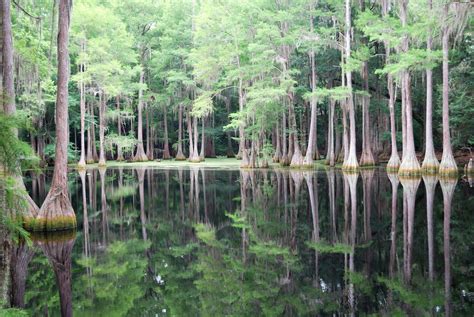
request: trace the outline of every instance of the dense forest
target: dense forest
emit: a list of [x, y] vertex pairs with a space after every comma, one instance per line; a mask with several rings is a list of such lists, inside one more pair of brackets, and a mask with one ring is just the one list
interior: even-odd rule
[[198, 314], [230, 315], [398, 314], [403, 315], [462, 314], [472, 310], [471, 213], [474, 178], [474, 93], [472, 0], [0, 0], [0, 316], [36, 314], [72, 316], [73, 312], [113, 315], [155, 315]]
[[[411, 173], [420, 169], [437, 170], [441, 160], [442, 171], [452, 172], [456, 165], [452, 155], [468, 157], [470, 147], [474, 145], [472, 58], [472, 20], [468, 3], [435, 0], [361, 1], [324, 0], [318, 1], [263, 0], [253, 1], [217, 1], [86, 0], [75, 2], [71, 9], [69, 52], [70, 59], [68, 160], [83, 165], [95, 162], [105, 166], [107, 160], [126, 160], [141, 161], [172, 158], [196, 162], [218, 155], [242, 158], [242, 167], [265, 167], [271, 159], [284, 165], [299, 166], [313, 163], [313, 159], [324, 158], [331, 167], [339, 161], [349, 169], [388, 161], [389, 169]], [[13, 65], [14, 91], [6, 93], [15, 95], [17, 114], [29, 123], [20, 132], [20, 138], [29, 142], [43, 164], [53, 164], [55, 156], [55, 106], [58, 78], [56, 48], [58, 0], [12, 2]]]

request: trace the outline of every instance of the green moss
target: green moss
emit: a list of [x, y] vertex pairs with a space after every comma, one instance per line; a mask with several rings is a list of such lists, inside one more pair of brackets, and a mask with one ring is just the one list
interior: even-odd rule
[[397, 167], [391, 167], [387, 166], [386, 171], [389, 173], [397, 173], [399, 169], [398, 165]]
[[440, 168], [439, 171], [439, 175], [443, 177], [452, 178], [457, 178], [458, 174], [459, 173], [458, 168]]
[[420, 176], [421, 174], [421, 169], [419, 168], [400, 168], [398, 171], [399, 176], [404, 176], [408, 177], [413, 176]]
[[57, 231], [73, 229], [77, 227], [76, 216], [59, 216], [51, 219], [41, 218], [27, 218], [23, 219], [24, 226], [26, 230], [34, 232], [42, 231], [44, 232], [53, 231]]
[[438, 174], [439, 168], [438, 166], [434, 165], [427, 165], [423, 167], [422, 167], [421, 171], [423, 175], [434, 175]]

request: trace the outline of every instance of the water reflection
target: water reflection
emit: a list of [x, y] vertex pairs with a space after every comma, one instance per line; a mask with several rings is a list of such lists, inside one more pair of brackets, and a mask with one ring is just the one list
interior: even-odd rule
[[[343, 174], [334, 169], [322, 172], [277, 170], [212, 170], [193, 167], [170, 170], [124, 169], [91, 170], [70, 175], [71, 194], [81, 227], [75, 244], [73, 237], [53, 240], [38, 240], [31, 249], [22, 244], [12, 249], [11, 264], [12, 277], [10, 305], [24, 307], [33, 315], [60, 314], [111, 316], [176, 315], [323, 315], [428, 315], [439, 313], [447, 315], [469, 315], [473, 308], [472, 291], [474, 285], [466, 270], [472, 266], [472, 208], [473, 190], [467, 182], [439, 181], [434, 177], [419, 179], [401, 179], [397, 176], [376, 170], [365, 170], [358, 174]], [[31, 182], [39, 198], [39, 178]]]

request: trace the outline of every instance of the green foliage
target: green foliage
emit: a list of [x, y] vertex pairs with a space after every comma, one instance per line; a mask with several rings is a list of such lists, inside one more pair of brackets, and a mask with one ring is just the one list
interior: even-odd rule
[[29, 169], [34, 168], [38, 161], [31, 148], [27, 143], [18, 139], [17, 134], [17, 129], [22, 126], [23, 120], [21, 120], [17, 117], [7, 116], [0, 114], [0, 163], [5, 170], [11, 173], [17, 173], [19, 168]]

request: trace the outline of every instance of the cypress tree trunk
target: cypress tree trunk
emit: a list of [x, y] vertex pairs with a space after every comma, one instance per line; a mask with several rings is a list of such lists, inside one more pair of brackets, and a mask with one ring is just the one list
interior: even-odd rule
[[92, 103], [90, 104], [91, 112], [91, 117], [92, 121], [91, 128], [91, 136], [92, 152], [93, 162], [98, 162], [99, 158], [97, 151], [96, 140], [96, 126], [95, 122], [94, 103]]
[[[343, 167], [344, 170], [357, 170], [359, 167], [357, 160], [356, 151], [356, 130], [355, 111], [353, 99], [352, 86], [352, 74], [349, 70], [346, 73], [346, 84], [349, 91], [349, 95], [347, 101], [347, 106], [349, 114], [349, 125], [350, 129], [349, 148], [348, 156], [345, 156]], [[345, 45], [346, 61], [350, 60], [351, 48], [350, 44], [351, 40], [351, 11], [350, 0], [345, 0]]]
[[168, 126], [167, 117], [167, 109], [165, 104], [164, 113], [164, 118], [163, 116], [164, 124], [164, 144], [163, 155], [163, 159], [167, 160], [171, 159], [170, 151], [169, 146]]
[[[85, 157], [86, 148], [85, 150], [85, 110], [86, 112], [85, 105], [85, 84], [82, 78], [79, 84], [80, 92], [80, 127], [81, 129], [80, 134], [81, 150], [80, 159], [78, 164], [78, 168], [85, 168], [86, 164]], [[81, 51], [84, 52], [85, 50], [85, 44], [83, 40], [81, 42]], [[79, 67], [81, 73], [85, 72], [84, 71], [84, 64], [81, 64]]]
[[[227, 141], [227, 152], [226, 154], [228, 158], [234, 158], [235, 156], [235, 154], [233, 150], [232, 143], [231, 133], [230, 131], [226, 131]], [[231, 112], [231, 99], [230, 94], [229, 92], [225, 98], [225, 103], [227, 112], [227, 116], [228, 118]]]
[[[117, 129], [118, 135], [120, 138], [122, 131], [122, 122], [120, 112], [120, 97], [118, 94], [116, 97], [116, 105], [118, 113], [119, 113], [117, 121]], [[123, 153], [122, 151], [122, 147], [119, 143], [117, 146], [117, 161], [124, 161]]]
[[[89, 164], [90, 164], [94, 162], [92, 151], [92, 129], [93, 123], [92, 121], [89, 125], [89, 126], [87, 129], [87, 144], [86, 163]], [[86, 103], [86, 110], [89, 115], [89, 118], [93, 119], [92, 118], [92, 114], [91, 116], [90, 111], [91, 105]]]
[[[362, 151], [360, 159], [360, 166], [374, 166], [375, 162], [372, 150], [371, 144], [372, 142], [371, 138], [372, 130], [371, 132], [370, 117], [369, 111], [370, 101], [369, 96], [362, 96], [362, 131], [363, 129], [362, 138]], [[369, 90], [368, 83], [369, 79], [368, 68], [368, 64], [367, 60], [362, 62], [361, 74], [363, 85], [364, 91], [369, 95]], [[364, 12], [365, 10], [365, 0], [359, 0], [361, 11]], [[362, 38], [362, 45], [367, 44], [366, 38]]]
[[[432, 84], [432, 69], [426, 69], [426, 108], [425, 131], [425, 154], [424, 159], [422, 165], [422, 170], [426, 172], [432, 173], [436, 173], [439, 168], [439, 163], [437, 159], [435, 154], [433, 142], [432, 125], [432, 95], [433, 91]], [[430, 33], [427, 40], [427, 50], [430, 54], [432, 47], [432, 37]], [[428, 0], [429, 12], [432, 12], [432, 1]]]
[[442, 30], [442, 49], [443, 53], [442, 74], [443, 81], [442, 86], [442, 111], [443, 133], [443, 153], [441, 162], [439, 168], [439, 173], [446, 176], [450, 175], [455, 176], [458, 172], [457, 165], [454, 159], [450, 138], [449, 117], [449, 65], [448, 67], [449, 59], [449, 26], [447, 20], [449, 4], [446, 4], [444, 8], [444, 26]]
[[[293, 135], [294, 139], [294, 150], [291, 161], [290, 166], [293, 167], [301, 167], [303, 164], [304, 159], [300, 148], [298, 134], [296, 122], [296, 118], [294, 108], [293, 100], [294, 98], [292, 94], [290, 94], [290, 104], [291, 114], [292, 130], [295, 131]], [[312, 159], [311, 162], [312, 164]]]
[[288, 166], [290, 162], [289, 161], [288, 153], [287, 140], [286, 118], [286, 113], [287, 112], [283, 111], [282, 122], [282, 144], [283, 152], [280, 160], [280, 164], [283, 166]]
[[335, 100], [331, 99], [329, 102], [328, 124], [328, 140], [327, 145], [326, 164], [327, 164], [332, 167], [335, 165], [335, 159], [334, 138], [334, 129], [335, 107]]
[[275, 147], [275, 152], [273, 158], [273, 162], [275, 163], [279, 163], [281, 159], [282, 154], [281, 153], [281, 146], [280, 129], [279, 124], [280, 120], [281, 119], [277, 118], [276, 123], [276, 125], [274, 133], [276, 146]]
[[184, 160], [186, 159], [183, 153], [182, 136], [183, 130], [182, 126], [183, 116], [183, 105], [179, 103], [178, 116], [178, 138], [177, 153], [175, 159], [175, 160], [180, 161]]
[[[243, 151], [245, 148], [245, 144], [244, 125], [240, 123], [239, 128], [239, 149], [237, 155], [237, 159], [242, 159], [243, 157]], [[243, 82], [242, 78], [239, 78], [239, 86], [238, 90], [239, 98], [239, 111], [243, 113], [244, 105], [244, 97], [243, 86]], [[240, 67], [240, 59], [238, 59], [239, 69]]]
[[[303, 163], [305, 165], [312, 165], [314, 156], [316, 151], [315, 147], [317, 140], [316, 130], [317, 122], [317, 104], [316, 97], [312, 96], [310, 101], [311, 109], [311, 113], [310, 128], [309, 133], [308, 144], [305, 157]], [[311, 92], [314, 94], [316, 91], [316, 75], [315, 54], [313, 49], [310, 50], [309, 56], [311, 67]], [[312, 13], [310, 16], [310, 34], [313, 34], [314, 30], [313, 22], [314, 24]], [[310, 11], [313, 12], [313, 4], [311, 1], [310, 6]]]
[[137, 135], [138, 141], [137, 146], [136, 153], [134, 157], [134, 161], [145, 162], [143, 161], [148, 161], [148, 157], [146, 155], [144, 150], [143, 133], [143, 125], [142, 121], [143, 121], [142, 117], [143, 107], [143, 91], [142, 86], [144, 82], [144, 73], [143, 68], [140, 73], [140, 86], [138, 96], [138, 131]]
[[193, 147], [192, 152], [191, 152], [189, 161], [192, 162], [196, 163], [200, 162], [200, 159], [198, 149], [198, 121], [197, 117], [193, 117], [193, 142]]
[[192, 158], [194, 149], [193, 139], [193, 135], [192, 128], [190, 111], [188, 109], [187, 111], [187, 126], [188, 130], [189, 148], [189, 155], [188, 159], [190, 160]]
[[[420, 166], [416, 156], [415, 149], [413, 130], [412, 102], [411, 93], [411, 77], [408, 70], [404, 70], [401, 75], [402, 89], [402, 96], [404, 92], [405, 105], [404, 110], [406, 125], [406, 143], [401, 164], [399, 170], [399, 174], [406, 176], [420, 174]], [[400, 7], [400, 17], [403, 28], [407, 26], [407, 12], [408, 0], [401, 0]], [[402, 52], [406, 53], [409, 47], [408, 36], [409, 35], [405, 34], [402, 41]]]
[[99, 154], [99, 161], [98, 165], [101, 166], [106, 166], [105, 141], [105, 128], [106, 122], [105, 118], [106, 106], [106, 98], [105, 94], [101, 91], [99, 93]]
[[69, 199], [67, 177], [67, 166], [68, 160], [67, 156], [68, 138], [68, 92], [69, 70], [69, 52], [68, 48], [70, 16], [71, 10], [69, 0], [60, 0], [59, 4], [58, 39], [58, 75], [57, 88], [56, 111], [56, 152], [52, 183], [48, 194], [36, 218], [33, 222], [28, 222], [27, 226], [33, 230], [47, 231], [67, 229], [76, 227], [76, 217], [72, 206]]
[[202, 121], [201, 124], [201, 146], [199, 155], [199, 159], [202, 161], [206, 160], [205, 159], [205, 147], [206, 143], [205, 134], [205, 122], [206, 118], [203, 117], [201, 120]]

